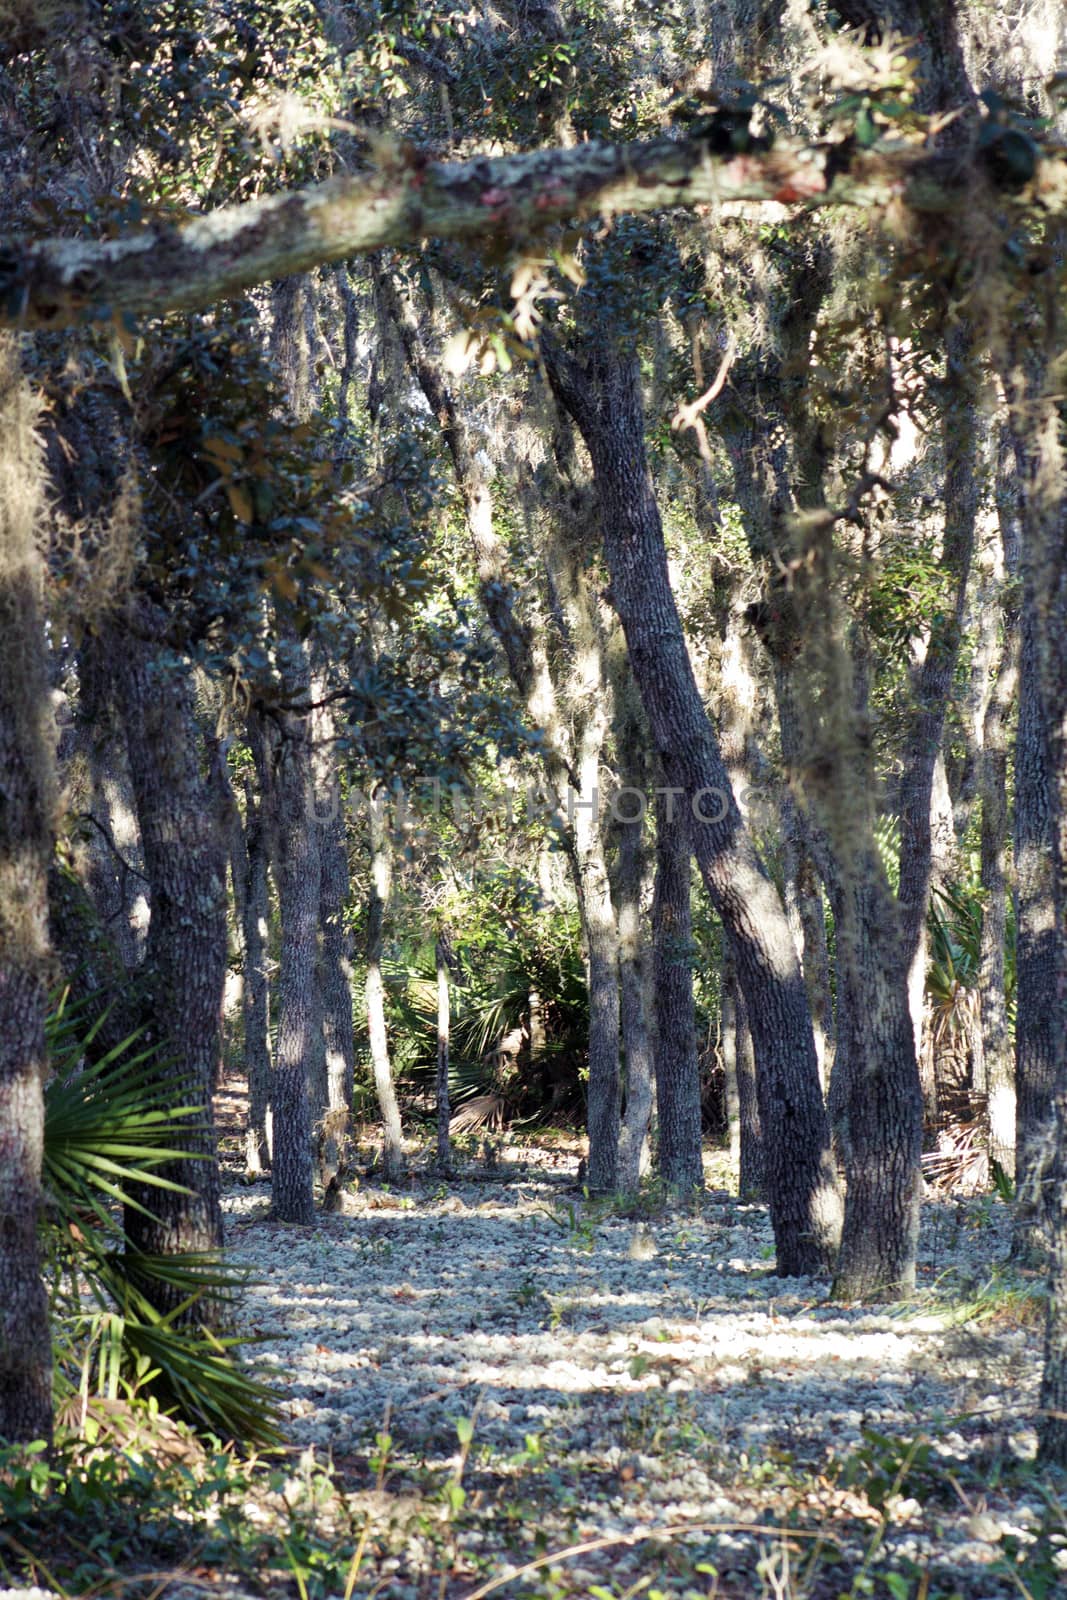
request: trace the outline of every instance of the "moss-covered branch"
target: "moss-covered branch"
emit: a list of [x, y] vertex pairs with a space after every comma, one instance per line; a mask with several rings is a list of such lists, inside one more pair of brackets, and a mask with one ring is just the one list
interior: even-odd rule
[[14, 242], [0, 249], [0, 325], [54, 329], [83, 321], [202, 308], [259, 283], [388, 246], [414, 250], [430, 238], [485, 240], [497, 235], [519, 239], [552, 224], [595, 216], [742, 201], [877, 206], [904, 192], [910, 204], [945, 210], [950, 198], [929, 192], [931, 175], [915, 147], [880, 153], [841, 145], [808, 147], [784, 142], [769, 150], [717, 149], [714, 133], [704, 138], [666, 139], [626, 145], [582, 144], [575, 147], [451, 163], [432, 162], [415, 149], [403, 148], [370, 175], [337, 177], [321, 184], [208, 213], [182, 225], [156, 224], [110, 240], [62, 239]]

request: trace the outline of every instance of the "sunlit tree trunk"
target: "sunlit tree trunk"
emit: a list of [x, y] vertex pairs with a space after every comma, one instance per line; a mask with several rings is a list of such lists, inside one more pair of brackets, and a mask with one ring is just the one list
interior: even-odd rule
[[347, 840], [336, 751], [337, 728], [330, 706], [323, 701], [328, 689], [324, 678], [317, 676], [313, 682], [313, 711], [315, 799], [320, 855], [320, 918], [319, 975], [326, 1082], [321, 1146], [324, 1181], [345, 1161], [348, 1123], [354, 1083], [354, 1035], [352, 993], [351, 936], [347, 921], [349, 881]]
[[625, 1061], [626, 1101], [619, 1132], [617, 1186], [624, 1195], [638, 1192], [652, 1107], [654, 1074], [651, 1029], [648, 1011], [649, 984], [646, 968], [649, 954], [643, 934], [642, 898], [644, 885], [643, 794], [626, 796], [631, 809], [641, 800], [642, 815], [619, 826], [613, 898], [618, 922], [620, 1021]]
[[370, 852], [370, 888], [367, 917], [366, 969], [365, 992], [370, 1052], [376, 1093], [383, 1126], [383, 1163], [386, 1176], [393, 1180], [402, 1175], [406, 1164], [399, 1107], [392, 1076], [385, 1011], [385, 991], [381, 965], [384, 943], [385, 920], [392, 892], [392, 846], [389, 834], [385, 790], [370, 795], [367, 809]]
[[47, 874], [51, 852], [55, 793], [42, 595], [44, 568], [39, 551], [37, 521], [43, 510], [42, 474], [35, 434], [36, 409], [20, 374], [15, 342], [0, 336], [0, 1152], [0, 1443], [52, 1439], [51, 1337], [38, 1240], [43, 1134], [43, 1087], [45, 1072], [45, 1025], [49, 955]]
[[450, 1032], [450, 941], [446, 931], [438, 935], [435, 947], [437, 1014], [436, 1124], [437, 1162], [440, 1171], [447, 1173], [451, 1170], [449, 1068]]

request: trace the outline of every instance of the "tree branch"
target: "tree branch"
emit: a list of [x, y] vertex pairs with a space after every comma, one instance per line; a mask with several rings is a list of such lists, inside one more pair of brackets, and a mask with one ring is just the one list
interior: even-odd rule
[[935, 182], [930, 158], [914, 147], [883, 152], [783, 141], [770, 151], [721, 150], [710, 136], [619, 145], [593, 144], [442, 164], [407, 146], [370, 175], [346, 176], [209, 213], [179, 226], [160, 223], [108, 240], [61, 239], [13, 242], [0, 250], [0, 326], [59, 328], [82, 322], [204, 308], [254, 285], [388, 246], [417, 249], [429, 238], [482, 239], [525, 236], [557, 223], [623, 212], [645, 213], [737, 201], [876, 206], [898, 195], [924, 209], [948, 209], [954, 199]]

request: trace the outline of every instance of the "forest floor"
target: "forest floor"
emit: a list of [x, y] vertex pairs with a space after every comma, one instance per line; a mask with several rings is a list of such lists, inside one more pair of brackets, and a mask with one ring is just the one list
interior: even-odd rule
[[657, 1596], [832, 1600], [871, 1595], [907, 1600], [1054, 1595], [1067, 1580], [1067, 1495], [1033, 1466], [1042, 1315], [1039, 1285], [1007, 1273], [1008, 1208], [992, 1196], [924, 1206], [920, 1290], [908, 1305], [878, 1310], [827, 1303], [825, 1281], [776, 1278], [767, 1210], [731, 1199], [722, 1158], [710, 1161], [707, 1196], [693, 1210], [664, 1212], [650, 1195], [628, 1215], [584, 1197], [576, 1182], [578, 1143], [562, 1139], [536, 1147], [504, 1142], [493, 1169], [471, 1156], [447, 1185], [426, 1171], [393, 1188], [365, 1175], [345, 1191], [342, 1209], [306, 1231], [271, 1221], [267, 1184], [235, 1184], [225, 1197], [231, 1253], [258, 1278], [243, 1298], [243, 1332], [261, 1339], [254, 1360], [280, 1391], [294, 1465], [288, 1487], [355, 1549], [341, 1592], [400, 1600]]

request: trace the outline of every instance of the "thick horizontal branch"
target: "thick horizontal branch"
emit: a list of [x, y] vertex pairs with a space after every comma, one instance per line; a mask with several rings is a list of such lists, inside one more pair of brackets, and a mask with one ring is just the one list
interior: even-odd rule
[[256, 284], [389, 246], [413, 249], [432, 238], [483, 240], [502, 235], [517, 240], [555, 223], [625, 212], [637, 213], [738, 201], [875, 206], [917, 185], [921, 176], [917, 151], [867, 152], [836, 147], [782, 144], [769, 151], [716, 153], [712, 141], [692, 138], [617, 145], [594, 144], [454, 163], [432, 162], [410, 149], [370, 176], [347, 176], [210, 213], [180, 225], [154, 225], [105, 242], [76, 239], [16, 242], [0, 249], [0, 325], [53, 329], [83, 321], [205, 307]]

